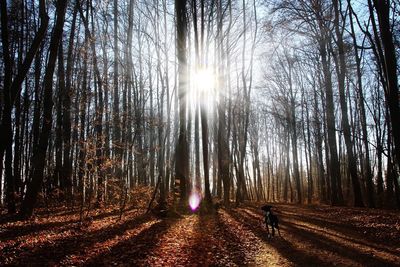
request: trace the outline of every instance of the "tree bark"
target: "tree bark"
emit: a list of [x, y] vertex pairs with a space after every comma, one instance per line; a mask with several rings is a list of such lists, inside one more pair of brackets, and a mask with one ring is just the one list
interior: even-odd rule
[[187, 51], [186, 47], [187, 33], [186, 0], [175, 0], [176, 23], [177, 41], [178, 73], [178, 88], [179, 110], [179, 127], [178, 140], [175, 153], [175, 193], [182, 205], [185, 200], [186, 202], [187, 190], [187, 184], [189, 169], [188, 137], [186, 131], [187, 131], [186, 124], [186, 107], [187, 87], [188, 83], [187, 78]]
[[340, 205], [343, 203], [343, 199], [341, 186], [341, 179], [340, 168], [337, 151], [336, 136], [336, 132], [334, 110], [333, 91], [332, 86], [331, 73], [328, 62], [327, 58], [326, 43], [327, 33], [325, 33], [326, 30], [322, 24], [322, 17], [319, 21], [321, 30], [321, 35], [318, 41], [319, 43], [319, 51], [321, 58], [324, 77], [324, 83], [326, 98], [326, 112], [327, 128], [329, 152], [329, 165], [331, 188], [331, 205]]
[[67, 191], [67, 198], [72, 200], [72, 164], [71, 145], [72, 147], [71, 138], [71, 109], [72, 79], [73, 53], [74, 46], [75, 28], [78, 9], [78, 0], [76, 0], [75, 6], [74, 8], [68, 47], [65, 80], [66, 78], [66, 84], [63, 97], [63, 104], [62, 102], [63, 110], [62, 125], [63, 131], [63, 142], [64, 146], [63, 155], [62, 179], [64, 180], [64, 184]]
[[400, 125], [398, 122], [398, 118], [400, 117], [399, 92], [397, 70], [397, 63], [396, 50], [394, 44], [394, 38], [392, 30], [392, 26], [390, 20], [390, 0], [385, 0], [381, 1], [373, 0], [374, 6], [378, 17], [380, 33], [384, 56], [383, 61], [379, 63], [383, 65], [383, 70], [387, 83], [387, 87], [385, 93], [387, 103], [390, 113], [390, 120], [392, 127], [395, 156], [395, 160], [398, 170], [400, 170]]
[[4, 153], [7, 147], [7, 157], [5, 161], [6, 167], [6, 197], [8, 205], [8, 213], [15, 213], [15, 191], [14, 178], [12, 174], [12, 125], [11, 116], [14, 103], [17, 96], [20, 92], [22, 84], [29, 70], [33, 60], [45, 36], [49, 19], [45, 11], [45, 4], [44, 0], [39, 1], [39, 14], [41, 22], [40, 26], [24, 59], [23, 63], [19, 65], [15, 78], [12, 80], [13, 66], [13, 60], [12, 55], [9, 51], [10, 47], [8, 27], [7, 1], [0, 1], [1, 23], [2, 30], [1, 34], [4, 62], [4, 104], [2, 117], [2, 121], [0, 127], [0, 139], [3, 140], [0, 144], [0, 176], [3, 174], [3, 163]]
[[44, 92], [44, 112], [41, 131], [40, 135], [39, 144], [34, 153], [33, 175], [30, 183], [27, 189], [26, 195], [21, 207], [21, 215], [24, 217], [30, 217], [37, 200], [37, 196], [40, 190], [42, 184], [46, 159], [45, 160], [52, 124], [52, 112], [53, 102], [52, 98], [53, 76], [59, 45], [63, 31], [64, 19], [68, 1], [58, 0], [56, 4], [56, 22], [54, 26], [53, 33], [50, 42], [50, 53], [46, 69], [43, 88]]
[[[354, 206], [359, 207], [363, 207], [364, 205], [362, 199], [360, 184], [359, 179], [357, 173], [357, 166], [356, 159], [353, 152], [351, 133], [350, 128], [348, 117], [348, 113], [347, 104], [345, 93], [345, 85], [346, 67], [344, 46], [343, 39], [343, 34], [340, 28], [339, 21], [340, 12], [339, 9], [339, 4], [338, 0], [333, 0], [334, 12], [334, 26], [336, 35], [338, 50], [338, 55], [334, 54], [335, 61], [338, 78], [338, 86], [342, 119], [343, 134], [344, 136], [347, 154], [348, 162], [348, 170], [351, 176], [353, 190], [354, 196]], [[367, 180], [368, 202], [370, 207], [374, 207], [373, 197], [373, 193], [372, 180], [370, 181]]]

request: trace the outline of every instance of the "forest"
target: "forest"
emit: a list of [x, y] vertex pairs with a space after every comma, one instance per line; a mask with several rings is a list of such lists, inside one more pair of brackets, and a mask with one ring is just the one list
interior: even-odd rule
[[[400, 261], [400, 100], [399, 93], [400, 55], [400, 0], [52, 0], [1, 0], [0, 99], [0, 251], [0, 265], [33, 265], [212, 266], [308, 266], [312, 265], [377, 266], [396, 266]], [[266, 203], [272, 206], [280, 221], [282, 237], [271, 237], [260, 207]]]

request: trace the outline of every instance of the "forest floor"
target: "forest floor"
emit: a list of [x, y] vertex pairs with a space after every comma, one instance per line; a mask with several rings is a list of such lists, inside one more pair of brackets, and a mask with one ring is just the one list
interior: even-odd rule
[[400, 212], [342, 207], [285, 205], [273, 203], [274, 209], [280, 220], [282, 237], [268, 238], [265, 228], [262, 224], [262, 214], [258, 204], [247, 204], [236, 208], [226, 209], [220, 208], [216, 214], [204, 215], [196, 213], [173, 216], [163, 219], [145, 213], [144, 209], [128, 209], [119, 221], [120, 210], [111, 208], [96, 209], [91, 211], [85, 222], [79, 222], [79, 210], [72, 211], [65, 208], [55, 208], [50, 211], [39, 210], [35, 218], [29, 221], [13, 221], [5, 215], [0, 216], [0, 265], [59, 266], [69, 265], [80, 266], [247, 266], [400, 266]]

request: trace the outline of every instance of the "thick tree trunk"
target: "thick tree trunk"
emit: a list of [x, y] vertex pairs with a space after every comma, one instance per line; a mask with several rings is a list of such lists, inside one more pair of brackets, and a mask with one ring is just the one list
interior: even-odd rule
[[390, 113], [390, 120], [392, 127], [395, 156], [395, 160], [398, 170], [400, 170], [400, 125], [398, 120], [400, 116], [399, 96], [399, 92], [397, 70], [397, 63], [396, 50], [394, 44], [394, 38], [392, 30], [392, 26], [390, 20], [390, 0], [379, 1], [373, 0], [375, 9], [378, 17], [380, 33], [384, 56], [384, 62], [380, 62], [383, 66], [384, 75], [387, 82], [387, 86], [385, 93], [387, 103]]
[[186, 47], [187, 33], [186, 0], [175, 0], [176, 21], [177, 43], [178, 71], [178, 88], [179, 110], [179, 127], [178, 140], [175, 153], [175, 193], [182, 205], [185, 200], [186, 202], [187, 190], [187, 185], [189, 169], [188, 137], [186, 131], [187, 131], [186, 124], [186, 108], [187, 88], [188, 84], [187, 77], [187, 51]]
[[[322, 35], [319, 40], [319, 50], [321, 57], [322, 64], [324, 77], [325, 78], [324, 83], [326, 98], [326, 112], [327, 128], [329, 151], [329, 165], [331, 188], [331, 205], [340, 205], [343, 203], [343, 199], [341, 185], [341, 178], [339, 161], [337, 152], [336, 135], [336, 131], [334, 111], [334, 105], [332, 85], [331, 73], [327, 59], [326, 46], [326, 34]], [[321, 26], [322, 28], [325, 26]]]

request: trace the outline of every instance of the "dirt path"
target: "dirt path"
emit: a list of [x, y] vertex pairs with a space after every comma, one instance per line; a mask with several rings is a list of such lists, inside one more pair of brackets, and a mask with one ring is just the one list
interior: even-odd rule
[[77, 222], [77, 214], [64, 212], [56, 212], [50, 217], [38, 217], [35, 221], [25, 222], [2, 222], [0, 226], [0, 265], [39, 265], [56, 266], [60, 265], [125, 266], [291, 266], [400, 266], [400, 214], [396, 212], [350, 208], [314, 207], [287, 205], [274, 205], [275, 210], [280, 219], [282, 237], [268, 238], [262, 222], [262, 214], [257, 205], [247, 205], [242, 207], [226, 210], [221, 208], [216, 215], [189, 214], [161, 220], [137, 210], [131, 210], [119, 221], [117, 212], [110, 210], [95, 211], [85, 225]]

